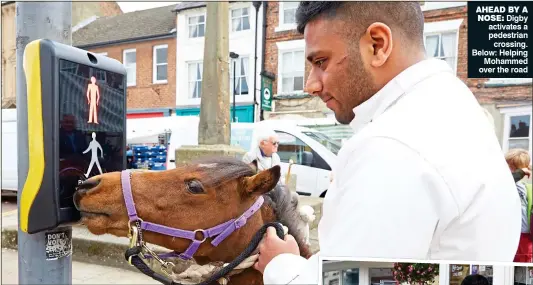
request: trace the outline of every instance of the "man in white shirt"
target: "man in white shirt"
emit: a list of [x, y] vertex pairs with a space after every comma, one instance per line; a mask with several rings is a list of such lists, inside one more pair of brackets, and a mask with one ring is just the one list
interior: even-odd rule
[[424, 18], [418, 2], [301, 2], [297, 12], [298, 31], [304, 34], [307, 60], [312, 64], [305, 88], [309, 94], [320, 97], [335, 114], [337, 120], [352, 127], [356, 133], [344, 145], [339, 154], [332, 181], [323, 204], [323, 215], [318, 228], [320, 252], [307, 260], [298, 255], [299, 249], [291, 235], [281, 241], [270, 228], [259, 248], [259, 259], [254, 267], [264, 273], [264, 284], [318, 284], [318, 255], [332, 259], [338, 257], [485, 261], [512, 262], [517, 249], [520, 233], [520, 201], [501, 149], [494, 132], [472, 92], [456, 76], [445, 60], [426, 59], [423, 37]]

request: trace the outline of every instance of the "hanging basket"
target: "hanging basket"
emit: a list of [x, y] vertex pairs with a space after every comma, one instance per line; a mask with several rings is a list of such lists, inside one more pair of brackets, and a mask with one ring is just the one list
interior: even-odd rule
[[398, 285], [402, 284], [419, 285], [428, 285], [433, 283], [436, 278], [439, 274], [439, 264], [417, 263], [394, 263], [393, 271], [393, 275]]

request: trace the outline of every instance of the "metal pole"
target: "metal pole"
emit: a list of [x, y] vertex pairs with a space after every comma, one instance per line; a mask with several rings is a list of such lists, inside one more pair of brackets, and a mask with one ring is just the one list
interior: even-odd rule
[[233, 122], [236, 122], [236, 61], [234, 61], [233, 66]]
[[[19, 202], [26, 177], [29, 157], [28, 153], [26, 84], [23, 66], [23, 56], [26, 45], [30, 42], [37, 39], [46, 39], [70, 45], [72, 41], [71, 32], [71, 18], [72, 2], [20, 2], [16, 1], [16, 83], [17, 105], [18, 173], [18, 196]], [[45, 232], [34, 234], [26, 234], [18, 227], [18, 272], [19, 284], [72, 284], [72, 260], [70, 256], [55, 260], [46, 260], [45, 247]], [[72, 226], [64, 229], [72, 233]], [[20, 226], [20, 203], [19, 206], [19, 222]]]
[[[255, 19], [255, 41], [254, 62], [254, 77], [253, 86], [254, 90], [253, 97], [254, 102], [253, 115], [253, 122], [256, 122], [256, 111], [255, 111], [258, 106], [257, 97], [257, 91], [258, 89], [256, 85], [257, 81], [257, 60], [258, 58], [257, 53], [258, 45], [257, 41], [258, 33], [258, 17], [259, 9], [261, 5], [261, 1], [253, 1], [253, 5], [255, 8], [256, 15]], [[265, 19], [262, 20], [265, 21]]]

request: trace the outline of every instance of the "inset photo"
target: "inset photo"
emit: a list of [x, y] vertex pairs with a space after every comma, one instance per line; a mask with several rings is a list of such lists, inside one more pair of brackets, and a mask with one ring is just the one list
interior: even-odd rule
[[475, 264], [468, 262], [431, 262], [423, 261], [419, 262], [377, 261], [322, 260], [322, 285], [533, 285], [533, 264], [524, 265], [519, 263], [483, 264]]

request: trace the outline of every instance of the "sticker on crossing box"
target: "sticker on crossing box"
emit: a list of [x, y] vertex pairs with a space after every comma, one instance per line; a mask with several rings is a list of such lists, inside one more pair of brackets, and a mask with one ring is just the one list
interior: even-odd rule
[[56, 260], [65, 257], [70, 256], [72, 252], [72, 232], [69, 230], [49, 232], [45, 233], [46, 245], [46, 260]]

